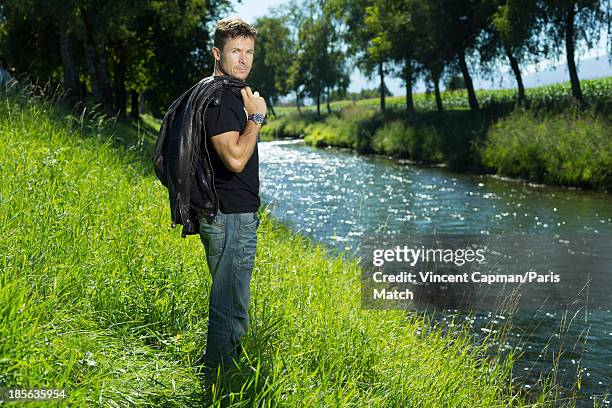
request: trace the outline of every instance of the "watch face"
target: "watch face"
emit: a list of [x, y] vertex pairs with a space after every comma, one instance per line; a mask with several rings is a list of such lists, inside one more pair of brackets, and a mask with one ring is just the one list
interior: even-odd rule
[[262, 124], [264, 121], [264, 115], [260, 113], [255, 113], [253, 116], [253, 120], [258, 124]]

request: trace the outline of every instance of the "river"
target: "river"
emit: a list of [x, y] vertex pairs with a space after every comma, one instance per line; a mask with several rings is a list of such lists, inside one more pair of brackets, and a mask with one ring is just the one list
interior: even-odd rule
[[[319, 149], [306, 146], [298, 141], [274, 141], [259, 143], [261, 191], [262, 197], [274, 216], [290, 225], [293, 229], [333, 249], [355, 254], [364, 235], [378, 233], [400, 234], [404, 233], [487, 234], [522, 233], [551, 234], [555, 233], [612, 235], [612, 198], [607, 194], [581, 190], [535, 185], [488, 176], [453, 173], [442, 168], [417, 166], [384, 157], [364, 156], [345, 149]], [[577, 372], [581, 373], [580, 396], [577, 406], [592, 406], [594, 397], [604, 406], [609, 406], [611, 397], [596, 397], [612, 393], [612, 312], [608, 310], [591, 311], [572, 320], [562, 312], [542, 310], [538, 312], [522, 312], [512, 317], [512, 326], [505, 345], [508, 349], [519, 348], [524, 354], [515, 365], [514, 375], [520, 386], [529, 389], [534, 387], [538, 377], [550, 371], [559, 351], [563, 350], [559, 362], [558, 379], [567, 394], [575, 381]], [[467, 320], [476, 338], [483, 337], [497, 323], [502, 324], [511, 317], [482, 312], [470, 318], [464, 315], [458, 317]], [[458, 314], [449, 312], [438, 317], [440, 325], [447, 323]]]

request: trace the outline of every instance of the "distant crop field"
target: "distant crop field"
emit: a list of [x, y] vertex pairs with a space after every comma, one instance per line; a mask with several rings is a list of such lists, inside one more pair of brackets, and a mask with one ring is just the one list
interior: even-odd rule
[[[571, 103], [572, 94], [570, 84], [567, 82], [526, 89], [526, 96], [532, 107], [537, 109], [556, 110], [566, 107]], [[581, 80], [581, 86], [585, 99], [591, 103], [603, 107], [609, 112], [612, 102], [612, 77], [606, 77], [592, 80]], [[505, 89], [503, 90], [480, 90], [476, 91], [479, 104], [483, 107], [498, 104], [513, 104], [517, 96], [517, 89]], [[444, 108], [458, 110], [469, 109], [467, 90], [458, 90], [456, 91], [445, 91], [441, 93]], [[331, 102], [331, 110], [336, 111], [352, 105], [377, 109], [381, 106], [379, 97], [367, 99], [357, 100], [343, 100]], [[420, 93], [413, 95], [416, 110], [436, 110], [435, 98], [433, 93], [429, 94]], [[391, 109], [406, 109], [405, 95], [386, 97], [386, 108]], [[293, 106], [284, 106], [275, 108], [279, 115], [293, 112], [297, 109]], [[307, 111], [316, 111], [316, 105], [310, 105], [301, 108]], [[323, 102], [321, 106], [321, 112], [326, 113], [326, 106]]]

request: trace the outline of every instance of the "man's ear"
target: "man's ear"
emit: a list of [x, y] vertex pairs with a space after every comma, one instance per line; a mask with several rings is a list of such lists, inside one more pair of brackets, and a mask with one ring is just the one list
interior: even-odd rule
[[220, 56], [220, 51], [217, 47], [213, 47], [212, 50], [213, 56], [216, 61], [219, 62], [221, 57]]

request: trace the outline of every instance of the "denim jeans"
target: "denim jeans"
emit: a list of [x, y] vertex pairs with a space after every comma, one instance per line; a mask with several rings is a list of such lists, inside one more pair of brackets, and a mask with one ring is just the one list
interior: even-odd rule
[[209, 314], [205, 361], [206, 366], [213, 368], [218, 366], [229, 367], [240, 348], [241, 337], [246, 333], [249, 327], [250, 282], [255, 259], [259, 219], [256, 212], [248, 213], [225, 214], [219, 210], [211, 224], [202, 214], [198, 215], [201, 239], [205, 249], [207, 262], [212, 278], [209, 303]]

